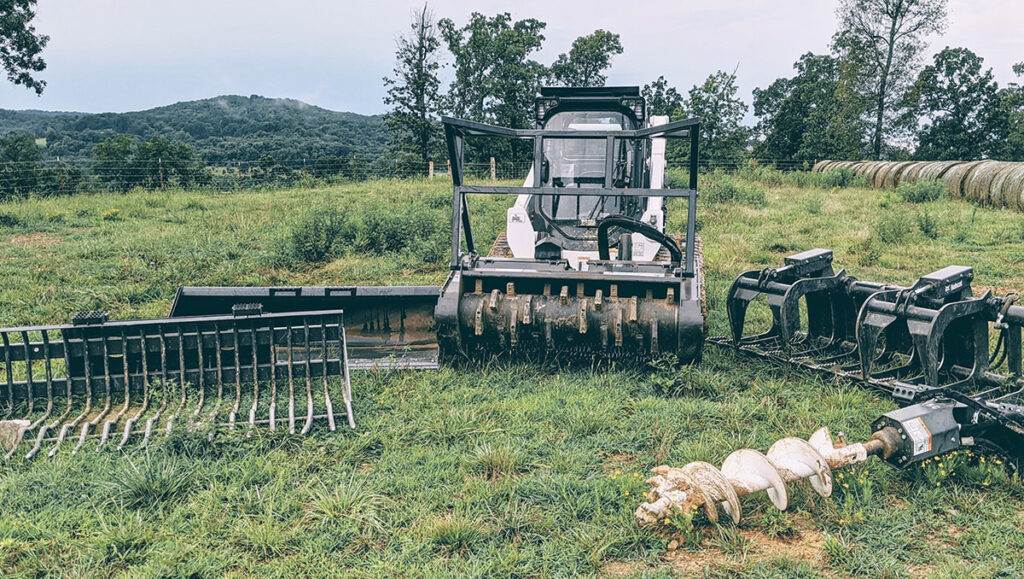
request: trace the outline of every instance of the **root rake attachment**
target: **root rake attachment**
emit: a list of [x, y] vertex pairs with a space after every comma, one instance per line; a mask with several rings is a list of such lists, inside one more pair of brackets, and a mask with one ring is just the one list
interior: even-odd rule
[[251, 304], [235, 306], [233, 315], [187, 317], [137, 321], [109, 321], [103, 312], [76, 314], [71, 325], [0, 329], [0, 449], [5, 459], [11, 459], [23, 444], [30, 447], [24, 455], [30, 459], [43, 451], [52, 458], [67, 441], [75, 455], [89, 439], [98, 438], [100, 447], [116, 442], [121, 450], [133, 435], [140, 435], [143, 445], [157, 432], [169, 433], [184, 422], [191, 429], [214, 425], [252, 429], [264, 425], [272, 431], [285, 422], [290, 433], [308, 433], [316, 421], [324, 421], [331, 431], [336, 430], [336, 419], [343, 418], [354, 429], [344, 324], [341, 310], [267, 315]]

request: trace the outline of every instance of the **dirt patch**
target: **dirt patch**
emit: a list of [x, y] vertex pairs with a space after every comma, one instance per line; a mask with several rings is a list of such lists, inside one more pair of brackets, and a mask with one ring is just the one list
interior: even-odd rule
[[[747, 554], [742, 557], [742, 563], [746, 568], [753, 564], [779, 559], [785, 559], [804, 562], [810, 565], [814, 570], [830, 577], [834, 572], [828, 567], [824, 557], [825, 538], [822, 532], [806, 521], [796, 523], [800, 529], [799, 534], [791, 537], [771, 538], [758, 529], [742, 529], [738, 530], [749, 547]], [[671, 566], [673, 572], [682, 576], [702, 575], [704, 571], [718, 569], [728, 572], [738, 562], [729, 555], [716, 547], [708, 546], [696, 552], [684, 549], [668, 550], [660, 557], [662, 561]], [[648, 567], [642, 562], [610, 562], [601, 568], [599, 575], [610, 577], [632, 576], [640, 574]]]
[[10, 243], [20, 246], [37, 249], [44, 249], [54, 245], [64, 243], [60, 237], [45, 233], [39, 232], [37, 233], [32, 233], [15, 235], [9, 238]]

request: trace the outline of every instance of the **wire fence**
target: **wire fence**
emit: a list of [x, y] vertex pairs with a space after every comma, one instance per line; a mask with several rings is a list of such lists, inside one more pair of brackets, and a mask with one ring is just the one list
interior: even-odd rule
[[[145, 190], [176, 188], [225, 191], [303, 186], [313, 187], [326, 184], [381, 179], [449, 179], [450, 165], [445, 161], [435, 162], [398, 158], [326, 157], [297, 163], [281, 163], [270, 161], [242, 161], [209, 167], [193, 159], [177, 160], [153, 159], [125, 161], [0, 161], [0, 201], [31, 196], [56, 196], [87, 192]], [[502, 161], [492, 158], [484, 162], [469, 162], [464, 165], [465, 179], [475, 181], [524, 181], [533, 165], [529, 160]], [[716, 170], [733, 171], [743, 167], [762, 166], [785, 171], [810, 170], [815, 160], [732, 159], [728, 160], [702, 160], [699, 164], [702, 172]], [[668, 159], [668, 170], [688, 171], [689, 166], [687, 159]]]

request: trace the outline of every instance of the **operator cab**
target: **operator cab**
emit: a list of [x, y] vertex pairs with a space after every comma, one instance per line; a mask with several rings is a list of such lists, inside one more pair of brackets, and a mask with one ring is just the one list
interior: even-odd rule
[[[521, 195], [509, 212], [507, 225], [509, 248], [515, 257], [556, 260], [566, 258], [575, 269], [585, 269], [585, 262], [597, 258], [596, 229], [600, 220], [610, 216], [623, 216], [642, 221], [663, 231], [663, 204], [660, 198], [642, 198], [620, 195], [567, 195]], [[540, 187], [574, 189], [603, 188], [629, 189], [651, 187], [651, 151], [643, 139], [632, 141], [616, 138], [614, 150], [608, 155], [607, 139], [601, 137], [567, 138], [548, 137], [543, 140]], [[590, 87], [584, 88], [544, 87], [535, 101], [535, 121], [537, 128], [549, 131], [599, 133], [636, 130], [648, 126], [644, 100], [637, 87]], [[631, 247], [634, 260], [652, 261], [658, 245], [635, 233], [640, 253]], [[661, 187], [664, 169], [662, 141], [657, 188]], [[532, 187], [536, 184], [532, 169], [523, 186]], [[668, 121], [666, 117], [656, 117], [657, 125]], [[613, 251], [617, 251], [618, 235], [614, 235]]]

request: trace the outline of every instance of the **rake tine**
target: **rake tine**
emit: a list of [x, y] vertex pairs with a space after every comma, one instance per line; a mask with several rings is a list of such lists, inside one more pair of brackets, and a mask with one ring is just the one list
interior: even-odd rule
[[193, 426], [198, 425], [201, 421], [199, 418], [205, 403], [205, 370], [203, 350], [204, 349], [203, 334], [200, 326], [197, 322], [196, 326], [198, 363], [199, 371], [198, 377], [199, 391], [199, 399], [191, 421]]
[[[51, 429], [55, 428], [69, 416], [72, 410], [72, 384], [70, 356], [70, 344], [63, 330], [61, 333], [61, 339], [63, 343], [66, 379], [65, 379], [67, 407], [61, 415], [51, 423], [42, 427], [39, 432], [35, 443], [33, 447], [26, 455], [26, 459], [31, 459], [38, 453], [41, 448], [46, 432]], [[48, 339], [44, 333], [44, 340]]]
[[167, 375], [166, 340], [161, 327], [157, 333], [159, 340], [161, 364], [161, 404], [155, 415], [149, 418], [146, 423], [142, 444], [146, 445], [151, 435], [153, 426], [159, 419], [167, 407], [169, 397]]
[[123, 328], [121, 334], [121, 340], [123, 351], [123, 355], [122, 359], [124, 384], [125, 388], [125, 399], [124, 404], [114, 417], [104, 423], [99, 447], [103, 447], [109, 438], [111, 428], [122, 418], [129, 408], [130, 402], [130, 377], [128, 363], [128, 349], [127, 337]]
[[232, 326], [233, 337], [235, 376], [236, 395], [234, 404], [229, 414], [229, 429], [234, 430], [237, 414], [240, 406], [241, 398], [241, 378], [239, 338], [238, 333], [237, 323]]
[[[110, 412], [112, 405], [111, 380], [109, 369], [109, 349], [106, 334], [101, 339], [103, 347], [103, 360], [104, 372], [105, 394], [105, 403], [103, 408], [100, 413], [91, 420], [83, 424], [78, 442], [72, 452], [73, 457], [80, 449], [86, 440], [89, 428], [95, 426]], [[86, 366], [90, 363], [86, 358]]]
[[[62, 426], [55, 445], [47, 455], [52, 458], [55, 455], [68, 432], [76, 427], [80, 421], [84, 419], [91, 411], [92, 403], [92, 380], [89, 362], [89, 342], [83, 331], [82, 343], [84, 364], [83, 365], [86, 388], [86, 404], [84, 410], [71, 422]], [[66, 342], [65, 346], [67, 354], [70, 343]], [[69, 364], [69, 384], [70, 382], [70, 362]]]
[[290, 324], [287, 328], [288, 367], [289, 398], [288, 417], [290, 434], [295, 434], [295, 418], [294, 409], [295, 405], [294, 390], [294, 370], [293, 357], [294, 353], [292, 343], [292, 334], [293, 328]]
[[216, 422], [216, 416], [223, 401], [223, 389], [224, 381], [222, 361], [221, 342], [221, 330], [215, 327], [215, 355], [218, 378], [218, 383], [217, 400], [210, 414], [210, 418], [211, 422]]
[[177, 408], [174, 412], [168, 419], [165, 430], [168, 435], [171, 433], [174, 421], [184, 408], [186, 404], [187, 393], [186, 384], [186, 376], [184, 354], [185, 345], [184, 342], [184, 328], [178, 328], [179, 362], [179, 380], [181, 387], [181, 399]]
[[314, 411], [312, 389], [310, 336], [308, 319], [304, 318], [303, 322], [304, 326], [305, 367], [306, 381], [307, 405], [307, 415], [305, 424], [301, 431], [301, 435], [306, 435], [310, 429], [312, 425]]
[[7, 407], [5, 410], [5, 416], [12, 414], [14, 409], [13, 394], [13, 372], [11, 360], [9, 339], [6, 332], [0, 332], [0, 338], [3, 344], [5, 359], [5, 368], [7, 391]]
[[249, 426], [250, 432], [246, 435], [251, 437], [251, 431], [255, 426], [255, 420], [259, 397], [258, 365], [257, 350], [258, 346], [257, 335], [257, 330], [254, 325], [250, 330], [251, 334], [252, 354], [253, 380], [253, 402], [249, 412]]
[[28, 414], [30, 417], [33, 412], [34, 408], [34, 383], [32, 375], [32, 365], [30, 347], [30, 339], [27, 331], [22, 331], [21, 334], [23, 342], [23, 347], [26, 363], [27, 400]]
[[275, 328], [271, 324], [270, 331], [270, 345], [269, 343], [270, 352], [271, 398], [269, 412], [269, 430], [273, 433], [276, 429], [276, 409], [277, 387], [277, 379], [276, 372], [277, 358], [275, 342]]
[[344, 325], [339, 317], [339, 344], [343, 378], [343, 398], [346, 408], [347, 418], [350, 428], [355, 429], [351, 400], [351, 388], [347, 349], [347, 340]]
[[322, 343], [321, 342], [322, 353], [321, 357], [322, 365], [323, 385], [327, 417], [329, 424], [329, 429], [332, 433], [336, 427], [334, 418], [333, 409], [328, 389], [328, 356], [327, 327], [326, 322], [322, 327], [321, 331]]
[[[25, 433], [33, 430], [37, 428], [51, 416], [54, 404], [52, 386], [52, 373], [51, 360], [49, 356], [49, 341], [48, 334], [46, 330], [41, 331], [44, 347], [44, 357], [45, 379], [47, 391], [47, 407], [44, 415], [35, 421], [26, 429], [19, 433], [16, 443], [12, 447], [10, 451], [5, 455], [4, 460], [9, 460], [16, 452], [18, 447], [22, 441]], [[22, 332], [27, 346], [28, 340], [27, 333]], [[41, 435], [37, 440], [35, 447], [41, 444]], [[39, 431], [45, 434], [45, 426]], [[30, 393], [32, 381], [29, 380]], [[31, 376], [31, 370], [29, 370], [27, 375]], [[26, 352], [26, 357], [28, 360], [28, 352]]]
[[126, 421], [122, 438], [116, 449], [121, 450], [128, 440], [133, 426], [145, 412], [148, 406], [149, 398], [147, 350], [147, 344], [145, 334], [145, 330], [141, 330], [139, 338], [142, 364], [142, 377], [143, 399], [141, 409]]

